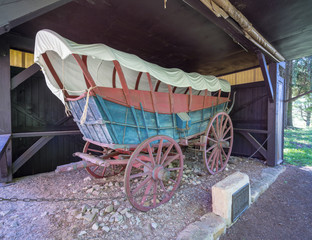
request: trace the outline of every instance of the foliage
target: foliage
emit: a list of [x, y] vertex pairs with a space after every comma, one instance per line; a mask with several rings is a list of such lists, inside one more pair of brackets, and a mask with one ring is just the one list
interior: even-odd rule
[[[293, 69], [292, 73], [293, 75], [292, 80], [293, 78], [292, 92], [293, 96], [296, 96], [302, 94], [311, 90], [312, 88], [312, 57], [304, 57], [306, 58], [302, 58], [295, 60], [293, 60]], [[307, 94], [295, 102], [295, 106], [300, 110], [300, 115], [305, 122], [306, 122], [306, 126], [310, 126], [311, 117], [312, 109], [312, 94]]]
[[302, 166], [312, 166], [312, 128], [295, 128], [293, 129], [285, 129], [284, 146], [284, 158], [285, 162], [293, 165]]
[[312, 98], [310, 97], [306, 97], [299, 99], [295, 102], [294, 103], [295, 106], [294, 107], [298, 109], [300, 114], [301, 119], [305, 121], [306, 125], [306, 127], [309, 127], [310, 125], [312, 109]]

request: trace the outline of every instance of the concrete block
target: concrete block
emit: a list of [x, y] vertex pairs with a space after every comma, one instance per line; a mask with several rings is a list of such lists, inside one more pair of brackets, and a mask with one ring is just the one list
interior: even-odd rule
[[286, 167], [285, 169], [285, 166], [279, 165], [280, 166], [270, 167], [262, 170], [263, 175], [264, 174], [270, 174], [274, 176], [278, 177], [279, 174], [285, 171]]
[[258, 181], [256, 182], [251, 185], [251, 201], [252, 203], [256, 201], [259, 196], [265, 191], [266, 191], [269, 186], [267, 183], [263, 183], [263, 182]]
[[200, 220], [193, 223], [187, 226], [183, 231], [178, 234], [177, 239], [178, 240], [215, 240], [219, 239], [220, 236], [225, 233], [226, 229], [226, 225], [224, 220], [222, 217], [218, 216], [213, 213], [208, 213], [201, 217]]
[[[232, 209], [232, 195], [238, 190], [247, 184], [249, 184], [249, 179], [248, 175], [240, 172], [236, 172], [219, 182], [212, 186], [212, 205], [213, 213], [214, 213], [224, 218], [227, 226], [230, 226], [232, 223], [231, 219]], [[250, 193], [250, 185], [249, 187], [249, 206], [251, 202]]]

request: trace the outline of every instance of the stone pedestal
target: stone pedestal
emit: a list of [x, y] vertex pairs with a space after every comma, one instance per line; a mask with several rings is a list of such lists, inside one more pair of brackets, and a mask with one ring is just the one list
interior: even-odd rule
[[218, 215], [224, 218], [227, 226], [230, 226], [232, 223], [232, 197], [234, 193], [241, 189], [248, 184], [248, 206], [249, 206], [251, 201], [250, 194], [250, 188], [249, 179], [248, 175], [240, 172], [236, 172], [217, 183], [212, 187], [212, 204], [213, 212]]

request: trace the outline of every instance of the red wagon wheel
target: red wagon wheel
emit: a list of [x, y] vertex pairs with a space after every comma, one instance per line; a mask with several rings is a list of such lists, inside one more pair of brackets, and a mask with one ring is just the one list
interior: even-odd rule
[[155, 136], [147, 139], [140, 144], [133, 153], [130, 158], [125, 173], [124, 185], [127, 197], [131, 204], [137, 209], [141, 211], [147, 211], [169, 201], [180, 184], [183, 172], [183, 157], [181, 149], [177, 142], [168, 136]]
[[205, 134], [206, 137], [205, 146], [203, 153], [203, 158], [209, 173], [213, 175], [221, 171], [225, 168], [230, 156], [232, 150], [233, 140], [233, 127], [232, 122], [228, 114], [224, 112], [219, 112], [212, 117], [207, 127]]
[[[96, 178], [101, 178], [113, 176], [118, 174], [124, 170], [126, 166], [122, 165], [113, 165], [108, 167], [104, 167], [96, 165], [93, 166], [85, 168], [89, 174]], [[105, 148], [100, 147], [94, 144], [90, 145], [91, 144], [90, 142], [86, 142], [84, 147], [83, 149], [83, 153], [87, 153], [100, 157], [104, 159], [108, 154], [112, 156], [113, 155], [117, 156], [120, 153], [116, 152], [115, 151], [116, 154], [113, 153], [112, 150]]]

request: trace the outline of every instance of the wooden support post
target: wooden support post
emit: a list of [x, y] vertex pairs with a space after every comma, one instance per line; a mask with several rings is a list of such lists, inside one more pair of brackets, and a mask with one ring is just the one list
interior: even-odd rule
[[275, 96], [275, 102], [268, 101], [268, 134], [270, 134], [267, 144], [267, 164], [270, 166], [275, 166], [279, 164], [283, 161], [283, 134], [284, 136], [283, 123], [284, 123], [283, 119], [284, 87], [284, 80], [280, 73], [280, 69], [284, 63], [273, 63], [269, 65], [270, 78], [272, 79], [274, 96]]
[[9, 134], [3, 134], [1, 135], [0, 136], [0, 182], [8, 182], [12, 181], [12, 152], [11, 150], [12, 146], [11, 139], [11, 135]]
[[261, 68], [262, 74], [264, 78], [265, 85], [267, 89], [269, 96], [270, 101], [273, 102], [274, 100], [274, 92], [271, 80], [267, 66], [267, 64], [265, 58], [265, 57], [262, 52], [257, 52], [257, 54], [259, 62]]
[[275, 117], [275, 104], [272, 102], [268, 101], [268, 115], [267, 119], [268, 133], [270, 136], [267, 142], [267, 164], [270, 166], [276, 166], [275, 149], [275, 143], [276, 145], [275, 138], [275, 124], [276, 126]]
[[1, 150], [2, 155], [0, 159], [0, 182], [8, 182], [12, 181], [12, 152], [11, 141], [10, 136], [12, 131], [11, 118], [11, 95], [10, 70], [10, 66], [9, 45], [4, 39], [0, 37], [0, 94], [1, 98], [0, 105], [0, 136], [2, 139], [6, 136], [3, 135], [9, 136], [5, 142], [4, 146]]

